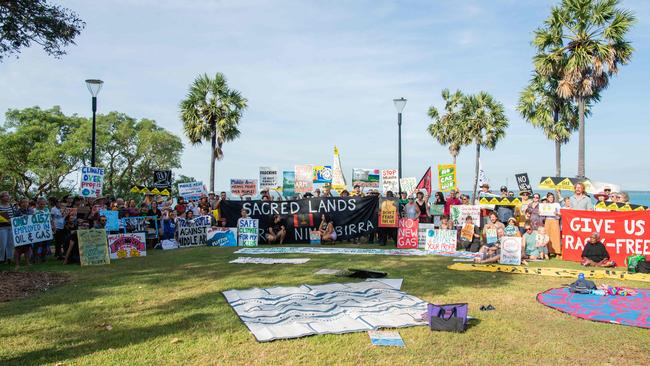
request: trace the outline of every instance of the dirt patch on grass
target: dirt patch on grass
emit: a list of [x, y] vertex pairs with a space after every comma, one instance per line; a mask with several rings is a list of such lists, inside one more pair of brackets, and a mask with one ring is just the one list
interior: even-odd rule
[[68, 282], [70, 279], [68, 275], [62, 273], [44, 272], [16, 272], [0, 271], [0, 302], [5, 302], [15, 299], [24, 298], [37, 293], [46, 291], [55, 286]]

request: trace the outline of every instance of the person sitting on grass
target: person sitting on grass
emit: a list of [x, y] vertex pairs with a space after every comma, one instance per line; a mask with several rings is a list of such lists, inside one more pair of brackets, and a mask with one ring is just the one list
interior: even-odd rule
[[584, 266], [611, 267], [615, 267], [615, 262], [611, 260], [606, 248], [600, 240], [600, 236], [598, 232], [595, 232], [591, 234], [588, 242], [586, 243], [583, 251], [581, 256], [582, 258], [581, 265]]
[[497, 231], [497, 242], [492, 244], [487, 244], [481, 247], [480, 251], [481, 257], [475, 259], [475, 262], [480, 264], [495, 263], [500, 261], [501, 247], [501, 240], [505, 235], [504, 229], [500, 228]]
[[321, 235], [321, 243], [331, 242], [332, 244], [336, 241], [337, 237], [336, 231], [335, 231], [333, 222], [327, 214], [323, 214], [321, 218], [321, 222], [319, 228]]
[[276, 243], [283, 244], [286, 234], [286, 230], [285, 225], [282, 224], [282, 220], [280, 216], [276, 214], [273, 218], [273, 222], [269, 228], [269, 232], [267, 235], [267, 242], [270, 244], [274, 244]]
[[505, 236], [516, 237], [521, 237], [521, 234], [519, 228], [517, 224], [517, 220], [513, 217], [510, 217], [507, 222], [507, 226], [504, 229]]
[[468, 215], [465, 220], [465, 224], [461, 230], [460, 236], [460, 240], [458, 242], [458, 249], [461, 250], [473, 252], [478, 252], [480, 248], [480, 229], [478, 225], [474, 225], [472, 216]]
[[542, 255], [541, 249], [537, 245], [537, 232], [533, 230], [533, 226], [530, 222], [526, 222], [525, 227], [525, 231], [523, 235], [524, 254], [524, 258], [527, 259], [534, 260], [541, 259], [543, 254]]

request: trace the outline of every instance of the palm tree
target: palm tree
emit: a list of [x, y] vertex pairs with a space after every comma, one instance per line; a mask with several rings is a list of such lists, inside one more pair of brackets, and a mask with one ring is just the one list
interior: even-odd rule
[[185, 135], [194, 146], [205, 141], [211, 140], [210, 191], [214, 191], [215, 175], [215, 161], [223, 159], [223, 144], [240, 136], [238, 125], [244, 111], [247, 107], [247, 101], [237, 90], [229, 89], [225, 76], [221, 73], [217, 73], [213, 79], [206, 74], [198, 76], [192, 84], [186, 97], [180, 104], [181, 118]]
[[449, 89], [444, 89], [441, 94], [445, 104], [445, 114], [440, 116], [438, 110], [432, 106], [429, 108], [428, 115], [434, 121], [428, 127], [427, 132], [442, 145], [449, 145], [449, 150], [454, 164], [456, 164], [456, 160], [462, 146], [470, 144], [471, 140], [467, 138], [462, 127], [462, 120], [461, 116], [462, 108], [463, 95], [458, 89], [454, 94], [450, 94]]
[[533, 44], [541, 51], [535, 59], [536, 71], [545, 76], [552, 75], [559, 60], [566, 60], [560, 73], [561, 77], [557, 87], [557, 94], [566, 99], [575, 99], [578, 106], [579, 128], [578, 177], [585, 178], [585, 107], [587, 102], [600, 91], [607, 87], [610, 77], [616, 74], [620, 65], [625, 65], [630, 61], [633, 49], [630, 43], [624, 37], [636, 19], [631, 11], [618, 8], [619, 0], [563, 0], [561, 5], [553, 8], [543, 27], [536, 30]]
[[521, 92], [518, 104], [517, 109], [524, 119], [534, 126], [542, 129], [547, 138], [555, 142], [555, 158], [556, 168], [555, 173], [557, 177], [561, 176], [561, 146], [569, 141], [572, 133], [578, 129], [578, 115], [577, 106], [569, 100], [559, 97], [556, 92], [558, 80], [550, 77], [546, 77], [536, 73], [531, 80], [529, 85]]
[[481, 91], [476, 95], [469, 95], [464, 98], [462, 112], [462, 117], [464, 121], [462, 125], [464, 132], [476, 145], [476, 153], [475, 176], [472, 201], [476, 200], [477, 187], [478, 183], [480, 151], [482, 147], [492, 150], [496, 147], [497, 142], [505, 136], [505, 131], [508, 126], [508, 120], [505, 114], [503, 105], [486, 92]]

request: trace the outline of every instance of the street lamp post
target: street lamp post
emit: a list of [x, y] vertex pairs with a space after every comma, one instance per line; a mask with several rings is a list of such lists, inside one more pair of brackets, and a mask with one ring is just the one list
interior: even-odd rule
[[407, 100], [403, 97], [398, 99], [394, 99], [394, 104], [398, 114], [398, 199], [401, 199], [401, 184], [402, 170], [401, 147], [401, 132], [402, 116], [402, 112], [406, 104]]
[[92, 130], [91, 165], [93, 167], [95, 167], [96, 157], [96, 120], [97, 100], [97, 96], [103, 85], [103, 81], [98, 79], [87, 79], [85, 81], [88, 89], [92, 96], [92, 111], [93, 115], [92, 124]]

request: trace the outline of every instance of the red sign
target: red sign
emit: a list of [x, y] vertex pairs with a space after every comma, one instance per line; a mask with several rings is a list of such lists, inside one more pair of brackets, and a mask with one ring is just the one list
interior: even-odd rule
[[609, 212], [589, 211], [562, 209], [562, 256], [563, 260], [580, 261], [585, 244], [593, 232], [598, 232], [609, 254], [611, 259], [615, 261], [617, 266], [625, 266], [625, 258], [632, 255], [639, 255], [650, 256], [650, 211]]
[[397, 247], [399, 249], [418, 249], [418, 219], [409, 219], [403, 218], [399, 220]]

